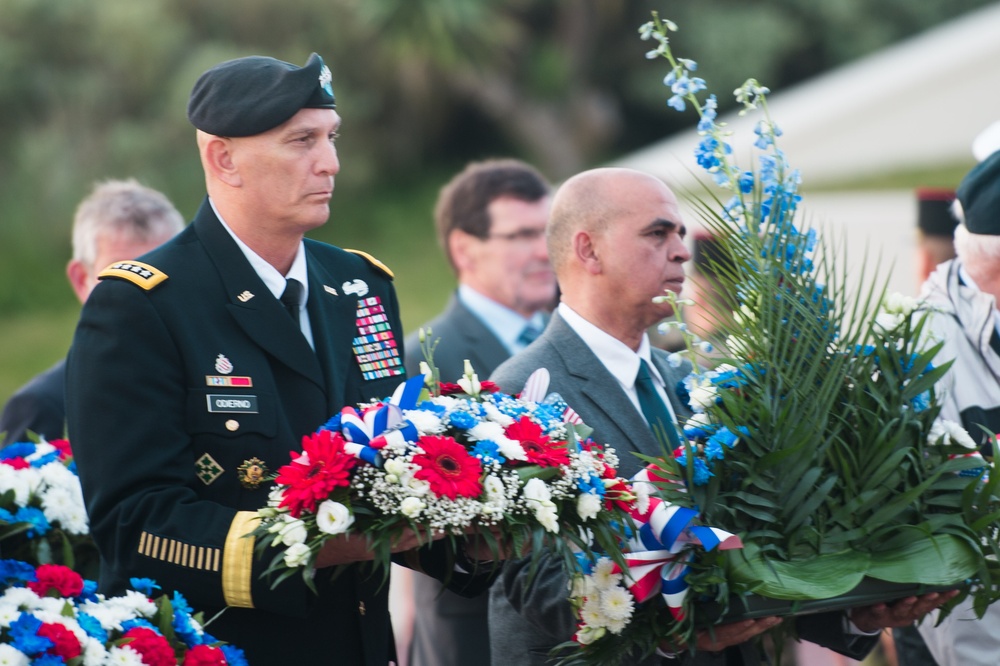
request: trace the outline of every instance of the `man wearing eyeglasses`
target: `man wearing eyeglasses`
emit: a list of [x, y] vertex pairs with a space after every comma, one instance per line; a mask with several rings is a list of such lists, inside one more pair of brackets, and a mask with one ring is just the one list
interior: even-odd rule
[[[556, 280], [548, 258], [545, 236], [551, 201], [551, 187], [536, 169], [518, 160], [500, 159], [471, 163], [442, 188], [434, 211], [438, 238], [457, 277], [458, 288], [443, 313], [425, 326], [431, 330], [430, 340], [440, 340], [432, 357], [443, 381], [456, 381], [462, 374], [465, 359], [469, 360], [480, 377], [488, 377], [499, 364], [531, 343], [541, 332], [556, 301]], [[489, 653], [487, 619], [487, 594], [470, 600], [441, 589], [440, 582], [416, 573], [413, 581], [415, 606], [411, 666], [455, 666], [486, 663]], [[424, 358], [415, 332], [405, 342], [407, 375], [414, 376]]]

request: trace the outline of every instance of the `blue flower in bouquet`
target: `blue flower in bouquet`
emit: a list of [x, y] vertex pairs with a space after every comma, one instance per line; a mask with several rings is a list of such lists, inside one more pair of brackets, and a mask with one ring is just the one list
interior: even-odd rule
[[36, 444], [28, 442], [15, 442], [0, 450], [0, 460], [10, 460], [18, 458], [26, 458], [36, 451]]
[[194, 625], [191, 617], [192, 609], [185, 598], [181, 593], [174, 591], [171, 601], [173, 609], [173, 615], [171, 624], [177, 636], [189, 647], [200, 644], [205, 640], [199, 628]]
[[249, 666], [248, 662], [242, 649], [231, 645], [222, 645], [220, 648], [225, 656], [226, 662], [229, 666]]
[[593, 494], [602, 497], [605, 495], [605, 487], [601, 478], [592, 472], [590, 475], [580, 478], [577, 482], [577, 487], [581, 492]]
[[[698, 457], [694, 457], [692, 466], [692, 478], [695, 485], [700, 486], [706, 485], [714, 474], [709, 467], [707, 462], [702, 458]], [[679, 466], [686, 469], [688, 466], [688, 455], [684, 452], [679, 452], [675, 454], [675, 459]]]
[[16, 620], [10, 624], [9, 631], [11, 639], [11, 645], [18, 650], [28, 655], [40, 654], [54, 645], [51, 640], [37, 634], [42, 625], [41, 620], [27, 613], [22, 612]]
[[449, 421], [452, 426], [461, 430], [468, 430], [475, 427], [479, 423], [479, 419], [472, 414], [466, 411], [457, 411], [450, 414]]
[[107, 631], [102, 627], [101, 623], [98, 619], [87, 613], [81, 611], [77, 615], [77, 621], [85, 632], [91, 637], [103, 644], [107, 642], [109, 636]]
[[506, 462], [506, 458], [504, 458], [500, 452], [498, 444], [490, 440], [479, 440], [474, 446], [471, 451], [472, 455], [479, 458], [484, 462], [494, 462], [501, 465]]
[[156, 590], [161, 590], [160, 586], [153, 580], [149, 578], [133, 577], [129, 579], [130, 586], [134, 589], [148, 596], [153, 596]]
[[124, 621], [121, 625], [123, 634], [124, 633], [133, 628], [139, 627], [157, 630], [153, 624], [144, 618], [134, 618]]
[[36, 580], [35, 568], [31, 564], [16, 560], [6, 559], [0, 561], [0, 585], [7, 586], [17, 583], [24, 583]]
[[32, 539], [46, 534], [51, 528], [49, 521], [47, 520], [43, 511], [34, 507], [26, 506], [20, 508], [13, 514], [6, 510], [0, 508], [0, 519], [12, 523], [28, 523], [33, 526], [25, 532], [27, 538]]

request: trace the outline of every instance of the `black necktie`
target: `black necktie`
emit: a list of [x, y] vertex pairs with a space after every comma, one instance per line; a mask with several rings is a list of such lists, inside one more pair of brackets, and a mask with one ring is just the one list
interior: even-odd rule
[[294, 279], [290, 278], [286, 280], [286, 287], [280, 298], [281, 302], [295, 323], [296, 327], [300, 327], [300, 318], [299, 314], [300, 302], [303, 289], [302, 284]]
[[[636, 377], [635, 386], [641, 410], [655, 436], [664, 444], [669, 446], [671, 451], [680, 446], [680, 442], [673, 419], [669, 411], [657, 392], [648, 367], [645, 360], [640, 359], [640, 366]], [[664, 436], [666, 441], [661, 441]]]

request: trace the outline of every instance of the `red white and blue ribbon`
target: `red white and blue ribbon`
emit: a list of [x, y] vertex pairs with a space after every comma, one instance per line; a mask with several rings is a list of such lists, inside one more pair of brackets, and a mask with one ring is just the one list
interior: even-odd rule
[[419, 436], [418, 430], [410, 421], [403, 418], [403, 410], [415, 408], [423, 387], [424, 378], [421, 374], [399, 385], [388, 402], [377, 407], [371, 407], [360, 413], [353, 407], [344, 407], [330, 426], [334, 429], [338, 429], [346, 440], [345, 451], [373, 465], [381, 465], [381, 458], [378, 451], [391, 444], [399, 445], [417, 440]]
[[689, 568], [686, 564], [694, 554], [692, 546], [702, 546], [706, 551], [742, 548], [743, 544], [738, 536], [721, 529], [693, 524], [699, 514], [696, 510], [671, 504], [657, 498], [650, 498], [646, 512], [635, 509], [630, 513], [638, 529], [627, 545], [624, 557], [629, 570], [626, 576], [629, 589], [640, 603], [647, 601], [660, 593], [674, 617], [679, 620], [683, 617], [683, 603], [688, 587], [685, 576]]

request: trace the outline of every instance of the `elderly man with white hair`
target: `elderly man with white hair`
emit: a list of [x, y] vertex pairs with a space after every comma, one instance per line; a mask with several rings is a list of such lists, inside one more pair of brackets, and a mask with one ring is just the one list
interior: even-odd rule
[[[951, 360], [953, 364], [937, 388], [943, 404], [941, 417], [960, 423], [982, 448], [983, 455], [992, 455], [992, 441], [1000, 429], [1000, 311], [996, 308], [1000, 295], [1000, 152], [995, 152], [970, 171], [958, 188], [956, 213], [962, 223], [955, 231], [956, 259], [940, 265], [923, 286], [923, 296], [934, 310], [929, 322], [932, 332], [944, 345], [934, 361], [938, 364]], [[939, 666], [994, 666], [1000, 662], [1000, 604], [991, 606], [982, 620], [976, 622], [970, 601], [965, 601], [936, 628], [930, 616], [919, 628]]]

